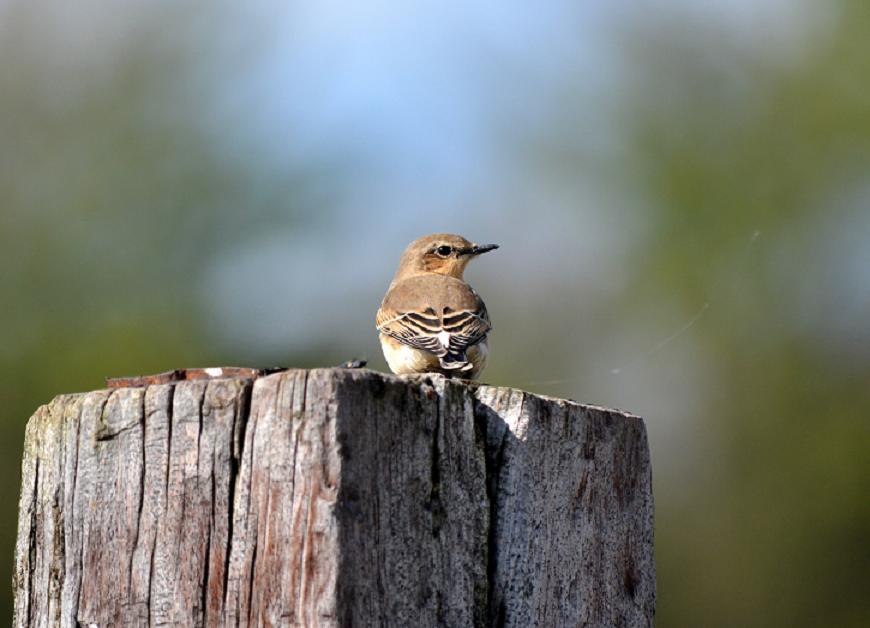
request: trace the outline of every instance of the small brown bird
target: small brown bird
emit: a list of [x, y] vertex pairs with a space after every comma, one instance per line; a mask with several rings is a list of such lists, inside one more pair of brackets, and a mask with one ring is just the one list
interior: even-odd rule
[[491, 325], [486, 308], [481, 298], [463, 279], [463, 273], [469, 261], [478, 255], [497, 248], [496, 244], [477, 245], [460, 236], [448, 234], [432, 234], [418, 239], [411, 243], [402, 255], [398, 269], [377, 313], [376, 322], [384, 355], [391, 370], [398, 374], [433, 372], [475, 380], [485, 367], [488, 355], [487, 338]]

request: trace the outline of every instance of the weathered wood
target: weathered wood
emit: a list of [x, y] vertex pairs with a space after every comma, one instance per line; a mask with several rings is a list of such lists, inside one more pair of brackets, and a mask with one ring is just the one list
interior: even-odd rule
[[[106, 386], [111, 389], [135, 387], [142, 387], [152, 385], [192, 380], [209, 380], [219, 378], [232, 378], [253, 379], [267, 375], [288, 370], [284, 367], [260, 368], [238, 367], [218, 367], [216, 368], [182, 368], [151, 375], [124, 377], [116, 377], [106, 378]], [[347, 363], [347, 368], [359, 368], [352, 365], [358, 364], [363, 367], [366, 361], [354, 360]]]
[[234, 378], [186, 381], [62, 396], [37, 411], [27, 426], [14, 582], [16, 626], [167, 625], [194, 626], [651, 626], [655, 603], [650, 466], [644, 425], [638, 417], [514, 390], [446, 380], [440, 376], [404, 378], [362, 370], [292, 370], [256, 379]]

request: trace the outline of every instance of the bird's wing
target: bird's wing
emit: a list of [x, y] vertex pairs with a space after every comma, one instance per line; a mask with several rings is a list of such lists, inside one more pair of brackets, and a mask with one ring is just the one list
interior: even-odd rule
[[377, 315], [376, 324], [379, 331], [409, 346], [432, 353], [440, 358], [444, 368], [467, 368], [466, 350], [485, 339], [491, 329], [491, 325], [485, 305], [475, 292], [464, 283], [460, 287], [448, 284], [446, 289], [439, 290], [437, 285], [427, 294], [425, 285], [410, 284], [406, 286], [398, 286], [387, 295]]
[[376, 323], [378, 331], [414, 348], [427, 351], [439, 357], [446, 355], [447, 349], [439, 339], [441, 331], [441, 324], [437, 317], [431, 316], [426, 312], [412, 311], [395, 311], [383, 306], [378, 312]]
[[485, 339], [492, 327], [484, 303], [479, 300], [478, 307], [472, 310], [463, 310], [449, 313], [443, 317], [442, 333], [448, 335], [447, 346], [447, 352], [463, 359], [467, 349]]

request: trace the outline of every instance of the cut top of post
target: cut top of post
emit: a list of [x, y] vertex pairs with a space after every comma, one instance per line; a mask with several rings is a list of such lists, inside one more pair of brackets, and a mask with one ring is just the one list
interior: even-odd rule
[[358, 369], [290, 370], [256, 378], [241, 373], [215, 379], [188, 378], [58, 397], [33, 415], [27, 427], [14, 583], [16, 625], [248, 625], [529, 626], [534, 625], [651, 626], [654, 609], [653, 510], [649, 453], [643, 420], [633, 415], [520, 391], [428, 376], [399, 377]]

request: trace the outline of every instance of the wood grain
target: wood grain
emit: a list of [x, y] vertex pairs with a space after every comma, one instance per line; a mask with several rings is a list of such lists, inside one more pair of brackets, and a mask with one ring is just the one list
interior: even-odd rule
[[182, 381], [61, 396], [38, 410], [27, 425], [14, 579], [16, 626], [627, 626], [652, 626], [655, 601], [651, 475], [645, 428], [639, 417], [511, 389], [471, 384], [436, 376], [396, 377], [365, 370], [292, 370], [256, 379], [239, 377]]

